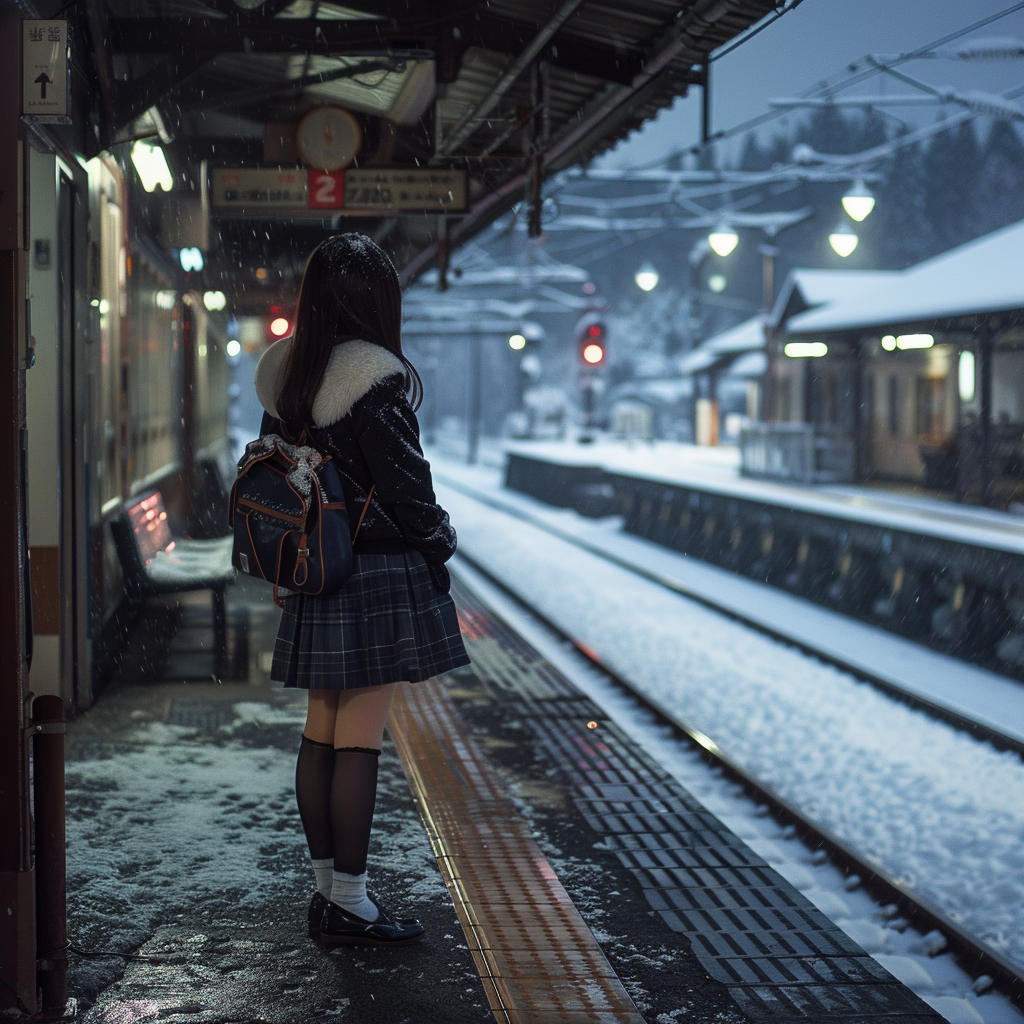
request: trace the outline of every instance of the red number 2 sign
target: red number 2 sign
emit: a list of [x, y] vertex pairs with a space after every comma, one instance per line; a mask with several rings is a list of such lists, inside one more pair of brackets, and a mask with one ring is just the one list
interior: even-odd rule
[[341, 209], [344, 205], [344, 170], [330, 172], [318, 171], [309, 171], [307, 182], [307, 204], [309, 208]]

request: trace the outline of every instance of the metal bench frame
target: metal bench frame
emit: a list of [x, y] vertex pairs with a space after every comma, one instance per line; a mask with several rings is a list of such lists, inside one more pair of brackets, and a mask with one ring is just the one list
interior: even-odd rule
[[[131, 511], [147, 502], [151, 502], [159, 517], [166, 521], [161, 491], [154, 490], [134, 495], [124, 502], [120, 514], [111, 521], [111, 530], [124, 575], [126, 593], [130, 601], [141, 603], [150, 597], [200, 590], [211, 590], [214, 635], [215, 675], [220, 678], [226, 665], [227, 651], [227, 619], [225, 593], [226, 587], [235, 580], [236, 571], [193, 575], [176, 581], [155, 579], [149, 571], [145, 554], [141, 549], [131, 518]], [[165, 534], [173, 543], [174, 549], [182, 552], [204, 550], [216, 541], [194, 541], [172, 536], [168, 527]]]

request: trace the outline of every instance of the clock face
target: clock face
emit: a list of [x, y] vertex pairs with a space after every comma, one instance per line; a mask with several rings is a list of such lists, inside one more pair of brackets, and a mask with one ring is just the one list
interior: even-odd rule
[[306, 164], [317, 170], [331, 171], [346, 167], [353, 159], [361, 147], [362, 135], [359, 123], [353, 115], [343, 109], [335, 107], [322, 107], [310, 111], [299, 123], [296, 134], [296, 143], [299, 154]]

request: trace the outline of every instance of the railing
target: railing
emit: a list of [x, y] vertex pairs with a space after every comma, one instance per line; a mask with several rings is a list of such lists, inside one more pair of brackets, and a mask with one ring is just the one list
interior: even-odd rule
[[756, 423], [746, 425], [740, 432], [741, 473], [745, 476], [809, 483], [835, 483], [852, 482], [855, 478], [855, 443], [852, 435], [836, 430], [800, 423]]

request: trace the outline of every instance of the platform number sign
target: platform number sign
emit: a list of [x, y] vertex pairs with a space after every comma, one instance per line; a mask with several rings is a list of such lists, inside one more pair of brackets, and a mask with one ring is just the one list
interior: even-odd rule
[[68, 47], [67, 22], [63, 20], [23, 20], [23, 54], [22, 115], [26, 120], [44, 123], [72, 123], [68, 113]]
[[335, 171], [308, 171], [307, 194], [308, 207], [312, 209], [342, 209], [345, 204], [345, 173], [342, 169]]

